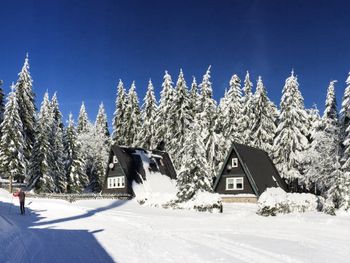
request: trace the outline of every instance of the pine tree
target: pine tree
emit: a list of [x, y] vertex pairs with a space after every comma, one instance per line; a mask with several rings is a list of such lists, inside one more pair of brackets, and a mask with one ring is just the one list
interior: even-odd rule
[[321, 119], [315, 116], [313, 120], [309, 117], [313, 122], [313, 127], [311, 133], [311, 148], [306, 152], [305, 157], [309, 159], [309, 163], [305, 178], [305, 184], [308, 189], [313, 191], [317, 194], [327, 195], [326, 193], [333, 183], [333, 179], [332, 175], [334, 171], [334, 165], [337, 161], [339, 150], [339, 136], [338, 117], [334, 83], [337, 81], [331, 81], [328, 87], [324, 113]]
[[32, 79], [29, 70], [29, 59], [27, 54], [21, 71], [18, 75], [18, 79], [15, 85], [16, 87], [15, 91], [19, 107], [19, 112], [22, 124], [23, 124], [24, 144], [24, 155], [25, 173], [27, 173], [27, 167], [31, 154], [32, 148], [34, 144], [35, 136], [35, 121], [36, 115], [35, 100], [35, 95], [32, 89]]
[[4, 119], [0, 127], [2, 131], [2, 135], [0, 145], [0, 166], [3, 177], [4, 176], [7, 178], [14, 179], [18, 181], [23, 182], [24, 178], [24, 171], [25, 167], [24, 160], [24, 145], [23, 126], [20, 118], [19, 111], [19, 107], [16, 95], [14, 83], [11, 87], [11, 92], [8, 94], [7, 101], [5, 106]]
[[298, 180], [304, 176], [302, 175], [304, 167], [300, 167], [303, 161], [301, 156], [308, 146], [308, 141], [305, 134], [306, 134], [307, 130], [305, 123], [307, 122], [307, 118], [303, 103], [302, 97], [298, 87], [299, 85], [293, 71], [292, 72], [291, 76], [287, 78], [282, 92], [282, 96], [280, 106], [279, 124], [276, 131], [276, 136], [274, 140], [273, 153], [273, 158], [277, 168], [282, 176], [290, 185], [293, 190], [298, 189]]
[[202, 131], [202, 135], [205, 143], [207, 142], [210, 132], [213, 128], [215, 125], [216, 120], [217, 116], [217, 109], [216, 102], [212, 97], [212, 84], [210, 80], [210, 71], [211, 67], [210, 65], [208, 69], [206, 72], [203, 77], [202, 83], [199, 85], [201, 92], [200, 96], [199, 119], [199, 123], [201, 127]]
[[125, 113], [127, 105], [127, 100], [128, 100], [126, 92], [122, 81], [120, 79], [119, 81], [117, 89], [116, 109], [114, 113], [113, 124], [113, 133], [112, 137], [113, 139], [113, 143], [115, 143], [119, 145], [125, 145], [126, 143], [126, 137], [125, 139], [126, 134], [125, 119]]
[[237, 75], [233, 75], [231, 79], [229, 84], [229, 88], [225, 96], [221, 106], [222, 130], [224, 137], [231, 142], [243, 142], [243, 138], [241, 133], [242, 125], [241, 127], [242, 112], [241, 91], [240, 80]]
[[242, 109], [243, 107], [241, 118], [241, 132], [242, 130], [241, 136], [243, 136], [243, 140], [244, 144], [251, 145], [251, 131], [253, 123], [254, 115], [253, 98], [252, 89], [253, 85], [251, 81], [250, 80], [249, 72], [247, 71], [244, 82], [244, 86], [243, 91], [244, 91], [244, 95], [242, 98]]
[[93, 163], [91, 171], [90, 183], [92, 186], [92, 191], [100, 191], [102, 188], [103, 179], [107, 164], [108, 157], [109, 153], [110, 143], [109, 135], [106, 131], [106, 128], [108, 132], [107, 116], [104, 109], [103, 103], [101, 103], [95, 123], [95, 125], [92, 136], [89, 141], [92, 149]]
[[156, 141], [155, 143], [157, 148], [161, 150], [168, 149], [168, 145], [171, 139], [170, 132], [169, 130], [172, 124], [171, 109], [174, 98], [174, 92], [173, 83], [170, 75], [165, 70], [165, 74], [163, 78], [162, 89], [160, 94], [160, 98], [157, 117], [156, 118], [156, 123], [157, 125], [155, 133], [155, 137]]
[[260, 75], [257, 84], [256, 92], [254, 96], [252, 104], [255, 112], [252, 126], [250, 139], [252, 146], [259, 148], [265, 151], [270, 154], [272, 153], [272, 149], [275, 132], [276, 128], [275, 123], [275, 118], [273, 105], [267, 96], [267, 93], [262, 81]]
[[[4, 92], [2, 87], [3, 83], [2, 79], [1, 81], [0, 79], [0, 126], [3, 120], [4, 120], [4, 116], [5, 106], [4, 101], [5, 97]], [[1, 129], [0, 131], [0, 139], [1, 137]]]
[[203, 141], [200, 136], [200, 127], [196, 119], [191, 125], [190, 131], [184, 143], [184, 146], [181, 152], [182, 158], [182, 165], [178, 177], [177, 182], [178, 190], [177, 197], [179, 202], [184, 202], [191, 199], [198, 191], [212, 191], [211, 182], [212, 184], [211, 178], [208, 172], [209, 171], [208, 166], [206, 155], [206, 150]]
[[54, 179], [52, 176], [52, 170], [55, 169], [53, 161], [54, 159], [50, 138], [52, 134], [53, 118], [53, 112], [50, 103], [48, 93], [46, 92], [39, 112], [38, 117], [36, 129], [36, 136], [32, 154], [29, 165], [29, 178], [28, 183], [30, 187], [35, 189], [36, 192], [54, 192], [55, 188], [55, 184]]
[[80, 134], [84, 132], [86, 132], [88, 123], [89, 121], [84, 102], [82, 102], [82, 103], [79, 114], [77, 128], [77, 133]]
[[97, 133], [102, 134], [103, 134], [107, 139], [110, 135], [108, 127], [107, 114], [106, 116], [104, 105], [102, 102], [99, 106], [99, 108], [95, 123], [95, 126]]
[[328, 189], [327, 194], [327, 199], [330, 200], [334, 208], [337, 209], [341, 208], [345, 210], [349, 210], [350, 208], [350, 174], [348, 173], [344, 173], [341, 168], [340, 162], [338, 157], [334, 165], [334, 169], [330, 176], [332, 179], [332, 184], [330, 188]]
[[138, 134], [138, 140], [137, 145], [147, 149], [154, 149], [156, 146], [156, 137], [155, 139], [156, 131], [156, 126], [157, 106], [157, 102], [154, 93], [154, 88], [151, 80], [149, 80], [148, 87], [142, 108], [142, 127]]
[[172, 124], [169, 128], [169, 132], [171, 133], [171, 140], [169, 144], [169, 152], [173, 159], [174, 163], [176, 169], [179, 169], [181, 164], [181, 159], [180, 150], [183, 149], [186, 136], [189, 126], [192, 121], [192, 115], [189, 108], [189, 97], [186, 82], [181, 68], [176, 85], [175, 94], [172, 106], [170, 112], [172, 120]]
[[77, 139], [77, 134], [75, 128], [72, 114], [69, 114], [69, 118], [68, 125], [65, 131], [64, 137], [65, 151], [66, 153], [65, 164], [67, 179], [67, 192], [72, 193], [81, 192], [84, 188], [87, 183], [87, 177], [84, 171], [84, 162], [81, 155], [81, 147], [79, 142]]
[[195, 76], [194, 78], [193, 76], [193, 82], [192, 80], [191, 88], [189, 94], [190, 105], [189, 107], [192, 114], [192, 117], [195, 118], [196, 114], [200, 113], [199, 112], [200, 102], [200, 96], [198, 92], [198, 87]]
[[340, 140], [342, 143], [341, 147], [342, 163], [344, 163], [348, 157], [349, 156], [343, 156], [343, 151], [348, 147], [343, 145], [344, 142], [346, 137], [350, 137], [348, 132], [347, 131], [348, 126], [349, 128], [350, 122], [350, 73], [349, 71], [346, 83], [347, 86], [344, 92], [341, 108], [339, 116], [340, 130]]
[[133, 82], [130, 89], [128, 93], [128, 102], [126, 106], [125, 113], [125, 124], [124, 124], [126, 128], [125, 137], [125, 142], [127, 146], [135, 146], [137, 142], [137, 135], [140, 129], [141, 125], [141, 115], [140, 111], [138, 95], [137, 96], [135, 82]]
[[62, 115], [59, 109], [59, 105], [56, 92], [51, 101], [51, 107], [53, 115], [52, 130], [50, 141], [52, 148], [53, 164], [53, 168], [51, 171], [51, 177], [54, 178], [55, 192], [61, 193], [66, 192], [67, 186], [67, 180], [65, 171], [64, 158], [65, 158], [64, 151], [64, 145], [63, 136], [64, 132], [63, 128]]

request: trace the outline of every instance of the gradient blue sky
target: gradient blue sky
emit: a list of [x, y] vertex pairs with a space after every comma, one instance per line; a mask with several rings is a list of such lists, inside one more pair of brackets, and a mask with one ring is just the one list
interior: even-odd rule
[[180, 66], [183, 70], [189, 86], [193, 75], [200, 81], [208, 65], [212, 65], [212, 77], [214, 96], [217, 100], [222, 96], [232, 74], [237, 73], [243, 80], [246, 70], [249, 70], [254, 81], [261, 75], [270, 97], [275, 103], [279, 104], [282, 88], [293, 67], [298, 76], [301, 90], [308, 108], [315, 102], [323, 111], [326, 89], [330, 80], [337, 79], [336, 91], [338, 99], [341, 99], [345, 86], [345, 80], [350, 69], [350, 1], [255, 0], [225, 1], [221, 0], [181, 1], [156, 1], [82, 0], [78, 1], [54, 0], [47, 1], [33, 0], [13, 1], [1, 1], [0, 14], [0, 79], [4, 80], [4, 88], [7, 93], [11, 82], [16, 80], [27, 50], [29, 52], [31, 69], [38, 107], [46, 90], [52, 95], [57, 90], [60, 104], [65, 120], [70, 111], [77, 117], [81, 102], [85, 101], [90, 119], [95, 119], [99, 103], [104, 101], [110, 121], [114, 110], [117, 80], [121, 77], [127, 89], [135, 79], [139, 96], [143, 99], [149, 78], [151, 77], [158, 97], [164, 70], [168, 70], [176, 82]]

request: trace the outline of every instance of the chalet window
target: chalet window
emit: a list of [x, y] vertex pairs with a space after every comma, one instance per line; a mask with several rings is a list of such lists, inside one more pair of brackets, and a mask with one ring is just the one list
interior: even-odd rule
[[232, 177], [230, 178], [226, 178], [226, 190], [242, 190], [244, 189], [243, 182], [243, 177], [232, 178]]
[[238, 167], [238, 158], [233, 158], [232, 161], [232, 166], [233, 168]]
[[125, 180], [124, 176], [119, 176], [117, 177], [109, 177], [108, 179], [108, 183], [107, 187], [108, 189], [119, 188], [124, 188], [125, 186]]
[[114, 154], [113, 159], [113, 163], [118, 163], [117, 155], [116, 157]]

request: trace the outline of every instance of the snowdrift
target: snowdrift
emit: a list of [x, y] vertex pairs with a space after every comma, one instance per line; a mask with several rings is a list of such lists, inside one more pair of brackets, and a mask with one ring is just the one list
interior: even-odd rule
[[321, 211], [324, 202], [323, 198], [316, 196], [312, 194], [300, 193], [287, 193], [280, 188], [269, 188], [258, 198], [258, 209], [257, 213], [264, 216], [275, 216], [278, 214], [282, 214], [298, 212], [315, 211]]

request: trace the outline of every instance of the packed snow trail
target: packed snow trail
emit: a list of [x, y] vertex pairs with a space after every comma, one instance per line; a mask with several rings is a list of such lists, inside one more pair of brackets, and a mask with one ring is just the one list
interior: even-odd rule
[[348, 262], [350, 241], [350, 215], [342, 215], [334, 217], [318, 213], [293, 214], [274, 217], [262, 217], [255, 214], [256, 205], [248, 204], [224, 205], [224, 214], [214, 214], [189, 211], [177, 211], [143, 207], [132, 201], [104, 200], [91, 200], [79, 201], [71, 204], [62, 200], [28, 199], [28, 212], [24, 217], [19, 214], [18, 200], [14, 199], [15, 205], [11, 201], [11, 195], [0, 189], [0, 262], [150, 262], [304, 262]]

